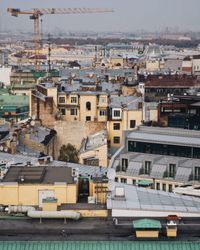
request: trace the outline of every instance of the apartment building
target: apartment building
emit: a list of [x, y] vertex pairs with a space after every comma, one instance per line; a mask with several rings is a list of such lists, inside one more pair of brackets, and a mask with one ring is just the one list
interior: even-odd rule
[[159, 190], [168, 191], [172, 192], [175, 187], [185, 184], [191, 183], [195, 184], [200, 182], [200, 165], [199, 152], [200, 148], [199, 131], [190, 131], [182, 129], [149, 127], [140, 127], [131, 132], [124, 133], [124, 138], [123, 145], [116, 153], [111, 160], [110, 167], [115, 168], [117, 172], [117, 181], [129, 184], [147, 186]]
[[64, 120], [69, 121], [85, 121], [106, 122], [107, 120], [107, 112], [108, 98], [108, 94], [105, 92], [96, 92], [84, 91], [82, 92], [78, 91], [76, 92], [66, 93], [60, 92], [62, 93], [58, 93], [58, 106]]
[[134, 129], [142, 123], [142, 117], [143, 113], [142, 104], [142, 98], [139, 97], [139, 98], [131, 96], [123, 97], [125, 96], [116, 96], [110, 98], [110, 102], [108, 112], [108, 134], [109, 146], [112, 148], [119, 148], [122, 144], [122, 134], [123, 130], [130, 130]]

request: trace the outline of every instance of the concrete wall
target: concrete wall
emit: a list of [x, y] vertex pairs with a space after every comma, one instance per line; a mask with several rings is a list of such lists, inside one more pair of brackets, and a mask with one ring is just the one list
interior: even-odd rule
[[11, 67], [6, 68], [8, 67], [3, 67], [1, 68], [0, 69], [0, 82], [2, 82], [6, 85], [10, 85], [11, 68]]
[[69, 203], [72, 204], [76, 203], [77, 199], [77, 188], [76, 184], [58, 184], [25, 184], [11, 183], [5, 184], [7, 183], [0, 185], [0, 204], [5, 205], [27, 205], [38, 206], [39, 204], [39, 191], [46, 190], [53, 190], [55, 194], [55, 198], [59, 199], [58, 200], [58, 205], [65, 204]]
[[81, 217], [99, 218], [103, 218], [108, 217], [108, 210], [104, 209], [106, 210], [100, 209], [102, 210], [92, 210], [94, 209], [90, 210], [92, 209], [88, 210], [78, 210], [74, 209], [76, 210], [66, 210], [70, 212], [70, 211], [73, 212], [71, 211], [75, 212], [79, 212], [81, 215]]
[[97, 148], [96, 148], [93, 150], [89, 150], [85, 152], [81, 153], [79, 157], [80, 157], [79, 162], [82, 164], [84, 164], [84, 159], [88, 158], [93, 157], [97, 159], [99, 159], [99, 166], [105, 167], [109, 166], [108, 165], [107, 157], [106, 157], [108, 153], [107, 150], [107, 144], [101, 146]]

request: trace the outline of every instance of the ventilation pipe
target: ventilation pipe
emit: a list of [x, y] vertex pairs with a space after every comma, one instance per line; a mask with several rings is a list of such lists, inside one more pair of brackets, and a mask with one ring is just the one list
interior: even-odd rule
[[36, 211], [36, 209], [34, 207], [30, 206], [8, 206], [8, 213], [23, 213], [27, 214], [28, 217], [33, 218], [40, 218], [38, 219], [47, 218], [51, 218], [55, 219], [57, 218], [70, 219], [79, 220], [80, 218], [80, 214], [79, 212], [67, 211], [62, 210], [60, 211]]
[[66, 219], [67, 218], [76, 220], [80, 219], [80, 214], [79, 212], [67, 211], [62, 211], [64, 210], [58, 211], [39, 211], [29, 210], [27, 214], [28, 217], [35, 218], [62, 218]]

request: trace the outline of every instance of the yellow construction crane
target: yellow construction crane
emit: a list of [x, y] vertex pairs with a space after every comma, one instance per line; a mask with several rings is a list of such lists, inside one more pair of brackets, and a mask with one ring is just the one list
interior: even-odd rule
[[12, 16], [18, 17], [18, 15], [30, 15], [30, 19], [34, 21], [34, 29], [35, 57], [35, 69], [39, 71], [39, 65], [38, 61], [39, 57], [40, 41], [39, 22], [39, 18], [44, 15], [49, 14], [79, 14], [96, 13], [100, 13], [113, 12], [113, 10], [108, 8], [44, 8], [34, 8], [30, 10], [21, 10], [17, 8], [7, 8], [7, 12], [11, 13]]

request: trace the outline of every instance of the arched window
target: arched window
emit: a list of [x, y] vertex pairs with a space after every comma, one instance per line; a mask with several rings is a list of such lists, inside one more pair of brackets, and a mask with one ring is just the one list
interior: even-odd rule
[[91, 110], [91, 102], [86, 102], [86, 108], [87, 110]]

